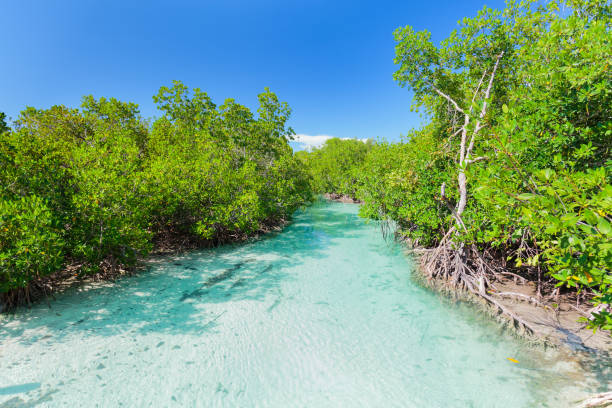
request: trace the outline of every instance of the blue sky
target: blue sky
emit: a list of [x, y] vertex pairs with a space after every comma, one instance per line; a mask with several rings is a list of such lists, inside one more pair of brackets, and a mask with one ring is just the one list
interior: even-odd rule
[[[445, 38], [461, 17], [473, 15], [485, 4], [485, 0], [391, 1], [187, 1], [61, 1], [3, 0], [0, 16], [0, 109], [14, 119], [25, 106], [46, 107], [56, 104], [78, 106], [82, 95], [107, 96], [138, 103], [144, 117], [160, 116], [151, 98], [158, 88], [176, 79], [207, 92], [218, 105], [228, 96], [253, 109], [257, 106], [256, 96], [267, 85], [294, 109], [290, 124], [306, 143], [317, 140], [308, 137], [325, 135], [347, 138], [382, 138], [393, 141], [421, 123], [419, 115], [410, 111], [411, 92], [400, 87], [392, 80], [394, 51], [393, 30], [399, 26], [411, 25], [417, 29], [429, 29], [435, 41]], [[486, 0], [490, 7], [503, 7], [502, 0]]]

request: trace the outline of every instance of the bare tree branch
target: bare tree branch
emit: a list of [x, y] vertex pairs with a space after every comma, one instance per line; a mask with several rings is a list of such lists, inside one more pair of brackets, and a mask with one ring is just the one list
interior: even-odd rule
[[484, 156], [480, 156], [473, 159], [469, 159], [465, 161], [466, 164], [470, 164], [476, 162], [486, 160], [488, 160], [488, 157]]
[[467, 230], [464, 223], [462, 219], [450, 202], [450, 200], [446, 197], [445, 192], [446, 183], [442, 183], [440, 190], [441, 194], [441, 198], [451, 213], [457, 224], [462, 227], [464, 231], [468, 231]]
[[458, 111], [465, 115], [466, 114], [452, 98], [438, 89], [437, 87], [433, 86], [433, 89], [440, 95], [449, 101], [455, 108]]
[[480, 114], [479, 118], [473, 131], [470, 140], [469, 146], [466, 148], [467, 135], [468, 129], [467, 129], [470, 119], [469, 115], [465, 114], [465, 123], [463, 129], [460, 151], [460, 158], [459, 169], [457, 177], [458, 186], [460, 194], [459, 200], [457, 204], [456, 211], [458, 218], [462, 215], [467, 203], [467, 180], [465, 172], [465, 167], [470, 164], [469, 159], [474, 145], [475, 139], [481, 127], [481, 123], [485, 116], [487, 111], [487, 103], [499, 63], [504, 53], [503, 50], [498, 56], [490, 77], [487, 89], [485, 93], [483, 105]]
[[476, 89], [473, 95], [473, 96], [470, 107], [470, 115], [473, 111], [474, 102], [482, 84], [487, 73], [487, 70], [485, 69]]
[[495, 64], [490, 77], [487, 89], [485, 93], [483, 105], [473, 133], [470, 142], [468, 149], [466, 153], [466, 157], [469, 157], [473, 149], [474, 144], [476, 135], [480, 130], [482, 128], [481, 123], [484, 119], [487, 111], [488, 101], [498, 66], [500, 61], [504, 54], [503, 50], [497, 57]]

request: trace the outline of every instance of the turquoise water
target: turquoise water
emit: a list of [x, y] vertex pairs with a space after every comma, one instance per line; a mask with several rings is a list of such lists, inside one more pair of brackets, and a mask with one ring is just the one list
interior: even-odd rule
[[49, 307], [42, 304], [0, 322], [0, 406], [194, 407], [199, 406], [256, 407], [567, 407], [577, 397], [600, 386], [602, 379], [583, 371], [579, 364], [557, 353], [532, 350], [520, 341], [505, 336], [471, 309], [451, 304], [411, 282], [411, 263], [398, 245], [384, 240], [378, 227], [357, 218], [357, 205], [324, 202], [296, 215], [295, 222], [281, 233], [249, 244], [188, 253], [182, 256], [151, 261], [147, 272], [115, 282], [61, 294]]

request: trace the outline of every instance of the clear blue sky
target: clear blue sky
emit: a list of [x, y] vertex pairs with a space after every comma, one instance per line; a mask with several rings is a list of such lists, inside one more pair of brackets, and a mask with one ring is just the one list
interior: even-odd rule
[[[177, 79], [192, 87], [199, 87], [209, 93], [218, 105], [228, 96], [252, 108], [257, 107], [256, 95], [267, 85], [293, 108], [294, 113], [290, 123], [299, 134], [396, 140], [421, 121], [418, 115], [410, 112], [411, 92], [400, 87], [392, 80], [394, 51], [393, 30], [399, 26], [407, 25], [432, 31], [434, 40], [444, 39], [460, 18], [473, 15], [485, 4], [485, 0], [389, 1], [204, 1], [95, 1], [3, 0], [0, 12], [0, 109], [13, 118], [26, 106], [48, 107], [54, 104], [77, 106], [82, 95], [107, 96], [137, 103], [145, 117], [159, 116], [151, 97], [159, 87]], [[503, 7], [502, 0], [486, 0], [490, 7]]]

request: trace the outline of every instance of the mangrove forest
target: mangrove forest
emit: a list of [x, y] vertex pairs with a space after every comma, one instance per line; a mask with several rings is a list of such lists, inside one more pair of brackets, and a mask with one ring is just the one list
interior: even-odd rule
[[300, 137], [291, 126], [297, 111], [263, 84], [255, 105], [230, 98], [218, 102], [191, 80], [164, 82], [152, 99], [159, 114], [149, 118], [136, 103], [109, 96], [85, 95], [78, 106], [24, 107], [15, 118], [0, 114], [0, 407], [51, 406], [223, 406], [597, 407], [612, 403], [612, 5], [607, 0], [508, 0], [502, 8], [485, 7], [460, 21], [441, 39], [420, 25], [402, 25], [394, 30], [394, 86], [412, 94], [412, 104], [404, 109], [421, 114], [422, 122], [397, 139], [326, 137], [316, 146], [297, 148]]

